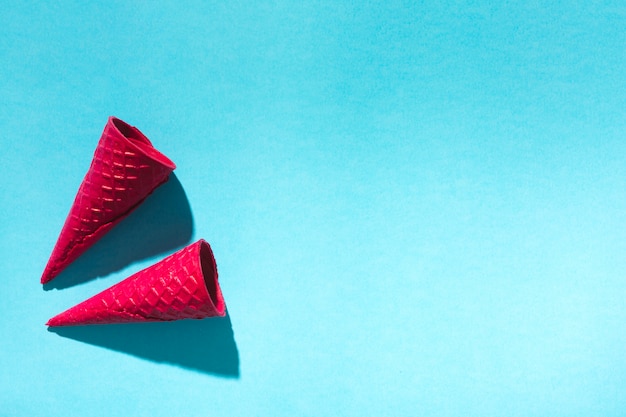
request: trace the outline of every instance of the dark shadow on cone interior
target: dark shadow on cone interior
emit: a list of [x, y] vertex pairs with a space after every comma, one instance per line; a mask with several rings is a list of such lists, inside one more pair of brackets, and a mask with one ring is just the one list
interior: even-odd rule
[[44, 286], [44, 290], [67, 288], [118, 271], [135, 262], [146, 258], [162, 254], [168, 255], [190, 243], [194, 230], [192, 213], [185, 191], [176, 176], [172, 172], [167, 182], [159, 187], [139, 206], [55, 278]]
[[229, 314], [222, 318], [211, 318], [200, 320], [183, 320], [171, 322], [158, 322], [62, 327], [52, 327], [47, 330], [63, 337], [125, 353], [156, 362], [173, 364], [186, 368], [230, 378], [238, 378], [240, 374], [239, 367], [239, 356]]

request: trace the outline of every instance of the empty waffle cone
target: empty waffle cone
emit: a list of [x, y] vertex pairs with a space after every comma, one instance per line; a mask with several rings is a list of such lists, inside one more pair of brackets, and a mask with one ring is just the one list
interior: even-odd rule
[[209, 244], [203, 239], [183, 249], [75, 306], [49, 320], [47, 326], [63, 326], [158, 321], [170, 321], [182, 319], [199, 319], [217, 316], [225, 316], [226, 308], [219, 284], [215, 260]]
[[152, 143], [136, 128], [114, 117], [110, 117], [105, 127], [95, 152], [90, 168], [85, 176], [41, 278], [41, 284], [49, 282], [141, 203], [157, 187], [167, 181], [170, 174], [175, 168], [175, 164], [153, 147]]

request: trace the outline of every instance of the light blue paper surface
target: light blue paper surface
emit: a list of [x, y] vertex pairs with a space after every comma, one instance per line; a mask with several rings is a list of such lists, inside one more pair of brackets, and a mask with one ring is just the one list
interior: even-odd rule
[[[4, 6], [0, 18], [0, 160], [2, 164], [0, 223], [0, 415], [5, 416], [450, 416], [623, 416], [626, 411], [626, 45], [626, 7], [620, 2], [491, 4], [487, 2], [388, 2], [27, 2]], [[44, 290], [38, 282], [107, 119], [112, 114], [140, 128], [178, 167], [172, 180]], [[47, 319], [201, 237], [211, 242], [230, 316], [225, 320], [81, 328], [63, 334], [46, 331]]]

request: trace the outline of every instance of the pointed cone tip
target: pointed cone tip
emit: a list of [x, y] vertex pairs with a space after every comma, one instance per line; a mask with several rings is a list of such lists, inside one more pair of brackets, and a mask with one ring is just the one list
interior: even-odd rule
[[49, 282], [56, 277], [56, 275], [49, 266], [47, 266], [42, 274], [40, 281], [41, 284], [45, 284]]
[[53, 327], [66, 326], [71, 325], [72, 322], [67, 320], [66, 312], [63, 312], [51, 318], [46, 322], [46, 326]]

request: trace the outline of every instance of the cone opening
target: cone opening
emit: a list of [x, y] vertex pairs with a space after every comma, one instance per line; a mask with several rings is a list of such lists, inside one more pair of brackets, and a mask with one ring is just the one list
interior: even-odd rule
[[175, 164], [168, 158], [156, 149], [145, 135], [138, 129], [115, 117], [111, 117], [111, 121], [113, 125], [118, 131], [124, 137], [141, 152], [145, 155], [158, 162], [172, 169], [175, 169]]
[[225, 303], [219, 286], [217, 269], [215, 259], [209, 245], [206, 241], [202, 240], [200, 242], [200, 262], [205, 285], [211, 300], [218, 314], [221, 316], [225, 315]]

